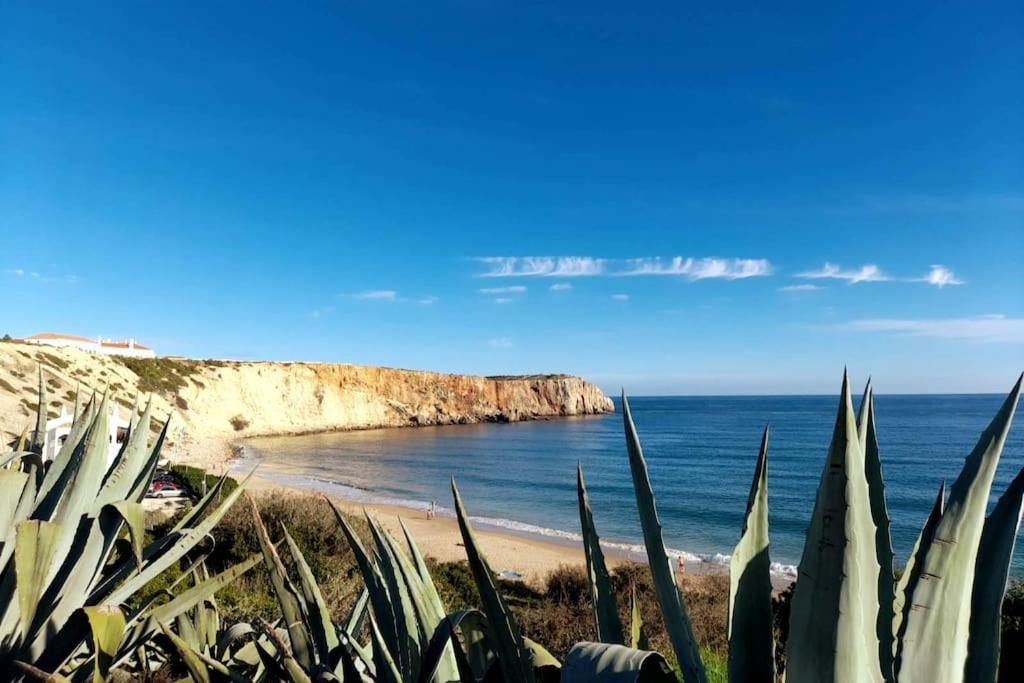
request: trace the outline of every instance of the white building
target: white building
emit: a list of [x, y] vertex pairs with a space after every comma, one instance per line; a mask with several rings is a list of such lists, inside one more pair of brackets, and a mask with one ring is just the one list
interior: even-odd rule
[[132, 338], [122, 341], [116, 341], [99, 337], [94, 339], [73, 335], [44, 332], [20, 340], [26, 343], [58, 347], [73, 347], [93, 354], [126, 356], [140, 358], [155, 358], [155, 352], [152, 348], [139, 344]]
[[[56, 455], [67, 439], [73, 423], [73, 416], [67, 412], [66, 406], [62, 405], [61, 413], [58, 417], [47, 420], [42, 456], [44, 462], [51, 461]], [[111, 465], [127, 436], [129, 425], [129, 420], [121, 417], [119, 405], [115, 404], [112, 417], [109, 421], [107, 467]]]

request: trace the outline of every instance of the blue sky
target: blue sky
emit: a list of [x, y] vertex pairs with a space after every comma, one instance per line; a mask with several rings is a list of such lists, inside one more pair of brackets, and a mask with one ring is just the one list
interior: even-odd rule
[[1024, 15], [1021, 4], [787, 5], [773, 11], [731, 3], [710, 10], [687, 3], [335, 2], [267, 7], [262, 3], [0, 3], [0, 331], [20, 336], [43, 330], [141, 339], [163, 352], [204, 357], [324, 360], [475, 373], [572, 372], [633, 393], [795, 393], [835, 391], [844, 364], [859, 381], [873, 373], [879, 392], [1005, 391], [1024, 367]]

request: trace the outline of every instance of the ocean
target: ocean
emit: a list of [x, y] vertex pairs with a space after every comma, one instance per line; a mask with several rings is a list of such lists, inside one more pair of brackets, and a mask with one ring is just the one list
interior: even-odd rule
[[[579, 540], [575, 476], [576, 462], [582, 463], [601, 540], [628, 553], [643, 549], [625, 447], [620, 402], [616, 400], [616, 414], [520, 423], [391, 429], [252, 439], [246, 443], [246, 456], [233, 465], [240, 472], [259, 462], [261, 475], [288, 485], [312, 489], [358, 501], [398, 504], [423, 509], [436, 500], [441, 514], [451, 514], [450, 478], [454, 476], [475, 523], [565, 541]], [[775, 572], [795, 575], [839, 400], [831, 396], [773, 396], [769, 397], [638, 397], [629, 399], [650, 472], [667, 545], [687, 559], [724, 564], [737, 541], [763, 427], [770, 424], [769, 470], [770, 552]], [[904, 565], [942, 480], [951, 484], [978, 438], [1003, 401], [1002, 395], [878, 395], [875, 399], [877, 429], [897, 567]], [[1024, 425], [1012, 428], [994, 483], [990, 507], [1024, 464]], [[1018, 548], [1011, 573], [1024, 577], [1024, 552]]]

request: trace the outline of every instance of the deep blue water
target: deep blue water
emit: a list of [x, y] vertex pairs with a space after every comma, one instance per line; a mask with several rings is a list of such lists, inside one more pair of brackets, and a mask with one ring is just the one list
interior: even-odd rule
[[[605, 416], [522, 423], [398, 429], [254, 439], [248, 445], [264, 476], [353, 498], [418, 505], [434, 499], [445, 508], [450, 508], [449, 478], [454, 475], [471, 514], [509, 528], [557, 536], [570, 535], [579, 529], [574, 477], [577, 459], [583, 463], [601, 540], [635, 545], [640, 535], [623, 436], [621, 413]], [[708, 558], [730, 553], [739, 532], [763, 426], [770, 423], [769, 496], [772, 560], [787, 566], [798, 563], [836, 413], [837, 397], [637, 397], [630, 402], [644, 448], [668, 546]], [[876, 421], [897, 565], [904, 564], [943, 478], [950, 484], [1004, 397], [998, 395], [876, 396]], [[992, 505], [1024, 462], [1024, 426], [1012, 428], [993, 487]], [[1013, 574], [1024, 575], [1024, 552], [1017, 550]]]

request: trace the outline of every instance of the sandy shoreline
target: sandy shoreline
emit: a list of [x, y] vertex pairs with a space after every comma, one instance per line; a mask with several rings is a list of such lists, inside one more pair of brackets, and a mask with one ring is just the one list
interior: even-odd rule
[[[505, 578], [520, 579], [534, 586], [543, 586], [549, 573], [563, 565], [584, 567], [585, 561], [582, 546], [568, 539], [554, 540], [473, 523], [477, 540], [493, 571]], [[360, 516], [364, 510], [379, 523], [396, 535], [401, 533], [400, 520], [404, 522], [424, 555], [442, 562], [461, 561], [466, 559], [460, 532], [455, 518], [439, 515], [430, 520], [425, 510], [395, 505], [359, 502], [329, 495], [340, 509]], [[261, 475], [257, 472], [250, 481], [248, 488], [253, 492], [279, 490], [300, 493], [306, 495], [322, 493], [314, 489], [287, 485]], [[699, 561], [686, 561], [686, 574], [728, 574], [728, 565]], [[609, 569], [624, 563], [646, 560], [607, 546], [604, 550]], [[794, 580], [791, 576], [773, 573], [772, 580], [776, 590], [782, 590]]]

